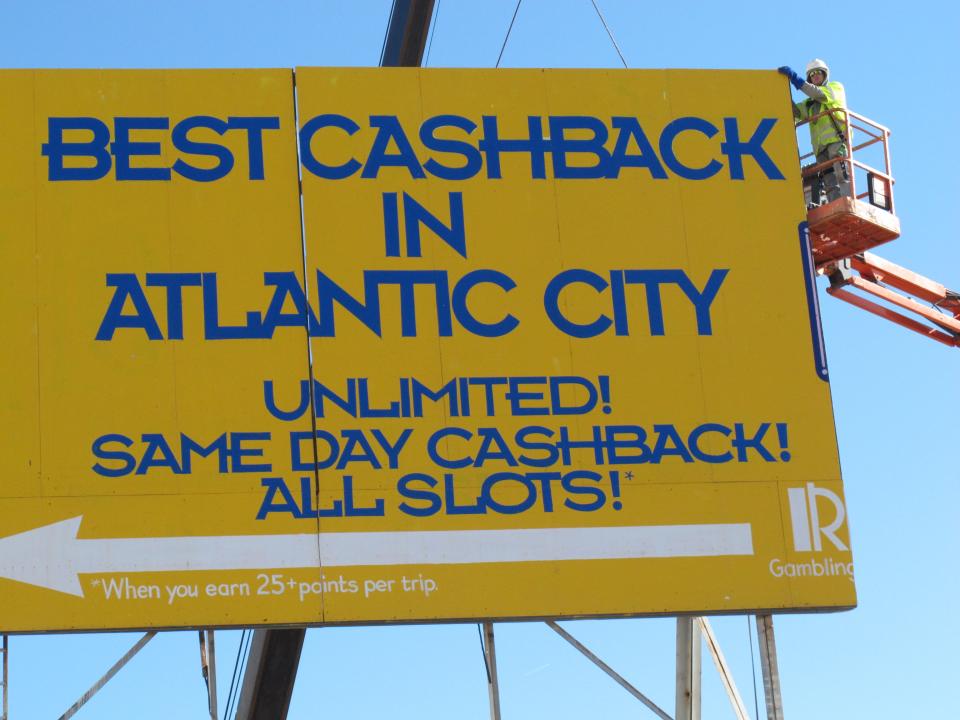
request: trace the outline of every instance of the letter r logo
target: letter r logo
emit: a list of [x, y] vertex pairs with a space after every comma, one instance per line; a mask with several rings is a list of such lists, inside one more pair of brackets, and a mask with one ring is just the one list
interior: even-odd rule
[[[835, 534], [845, 520], [845, 510], [843, 502], [838, 495], [829, 490], [817, 487], [812, 483], [807, 483], [805, 487], [787, 489], [790, 510], [794, 544], [794, 549], [799, 552], [822, 551], [821, 535], [827, 538], [838, 549], [842, 551], [848, 550], [847, 545]], [[818, 498], [824, 498], [834, 506], [835, 517], [828, 525], [822, 526], [817, 502]]]

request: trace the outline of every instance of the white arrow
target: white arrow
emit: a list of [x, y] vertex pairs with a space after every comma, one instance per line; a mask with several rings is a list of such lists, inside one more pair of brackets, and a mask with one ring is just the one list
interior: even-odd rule
[[211, 536], [103, 539], [78, 539], [81, 515], [0, 539], [0, 577], [83, 597], [79, 574], [223, 570], [491, 563], [753, 555], [751, 526], [747, 523], [583, 528], [497, 530], [309, 533], [281, 535]]

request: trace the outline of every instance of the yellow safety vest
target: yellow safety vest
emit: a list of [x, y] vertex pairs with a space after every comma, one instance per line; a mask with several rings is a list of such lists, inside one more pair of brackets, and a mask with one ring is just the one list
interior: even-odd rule
[[[821, 117], [809, 123], [811, 143], [816, 154], [821, 153], [828, 144], [846, 141], [837, 131], [846, 132], [846, 113], [835, 112]], [[803, 120], [830, 109], [846, 109], [845, 93], [842, 83], [832, 81], [820, 86], [827, 99], [823, 102], [809, 98], [803, 102], [795, 105], [797, 118]]]

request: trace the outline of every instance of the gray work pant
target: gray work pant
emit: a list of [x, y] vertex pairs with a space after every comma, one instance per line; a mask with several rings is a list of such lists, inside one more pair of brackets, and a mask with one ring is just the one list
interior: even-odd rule
[[[825, 168], [813, 179], [811, 198], [813, 203], [818, 204], [822, 195], [826, 194], [826, 202], [831, 202], [841, 197], [850, 195], [850, 189], [849, 176], [846, 163], [840, 162]], [[846, 145], [841, 142], [828, 144], [816, 156], [817, 164], [838, 158], [843, 158], [848, 156]]]

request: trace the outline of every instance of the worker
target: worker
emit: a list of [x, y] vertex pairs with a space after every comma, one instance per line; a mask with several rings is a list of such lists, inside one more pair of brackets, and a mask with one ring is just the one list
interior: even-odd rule
[[849, 194], [849, 173], [846, 162], [841, 159], [848, 156], [846, 112], [835, 112], [846, 109], [845, 92], [842, 83], [829, 80], [829, 68], [822, 59], [814, 59], [806, 66], [806, 81], [788, 66], [781, 66], [777, 71], [787, 77], [795, 88], [808, 96], [802, 103], [793, 103], [793, 113], [796, 120], [805, 120], [829, 110], [833, 111], [814, 120], [809, 123], [811, 141], [817, 164], [840, 159], [832, 165], [825, 168], [814, 177], [811, 189], [811, 207], [832, 201]]

